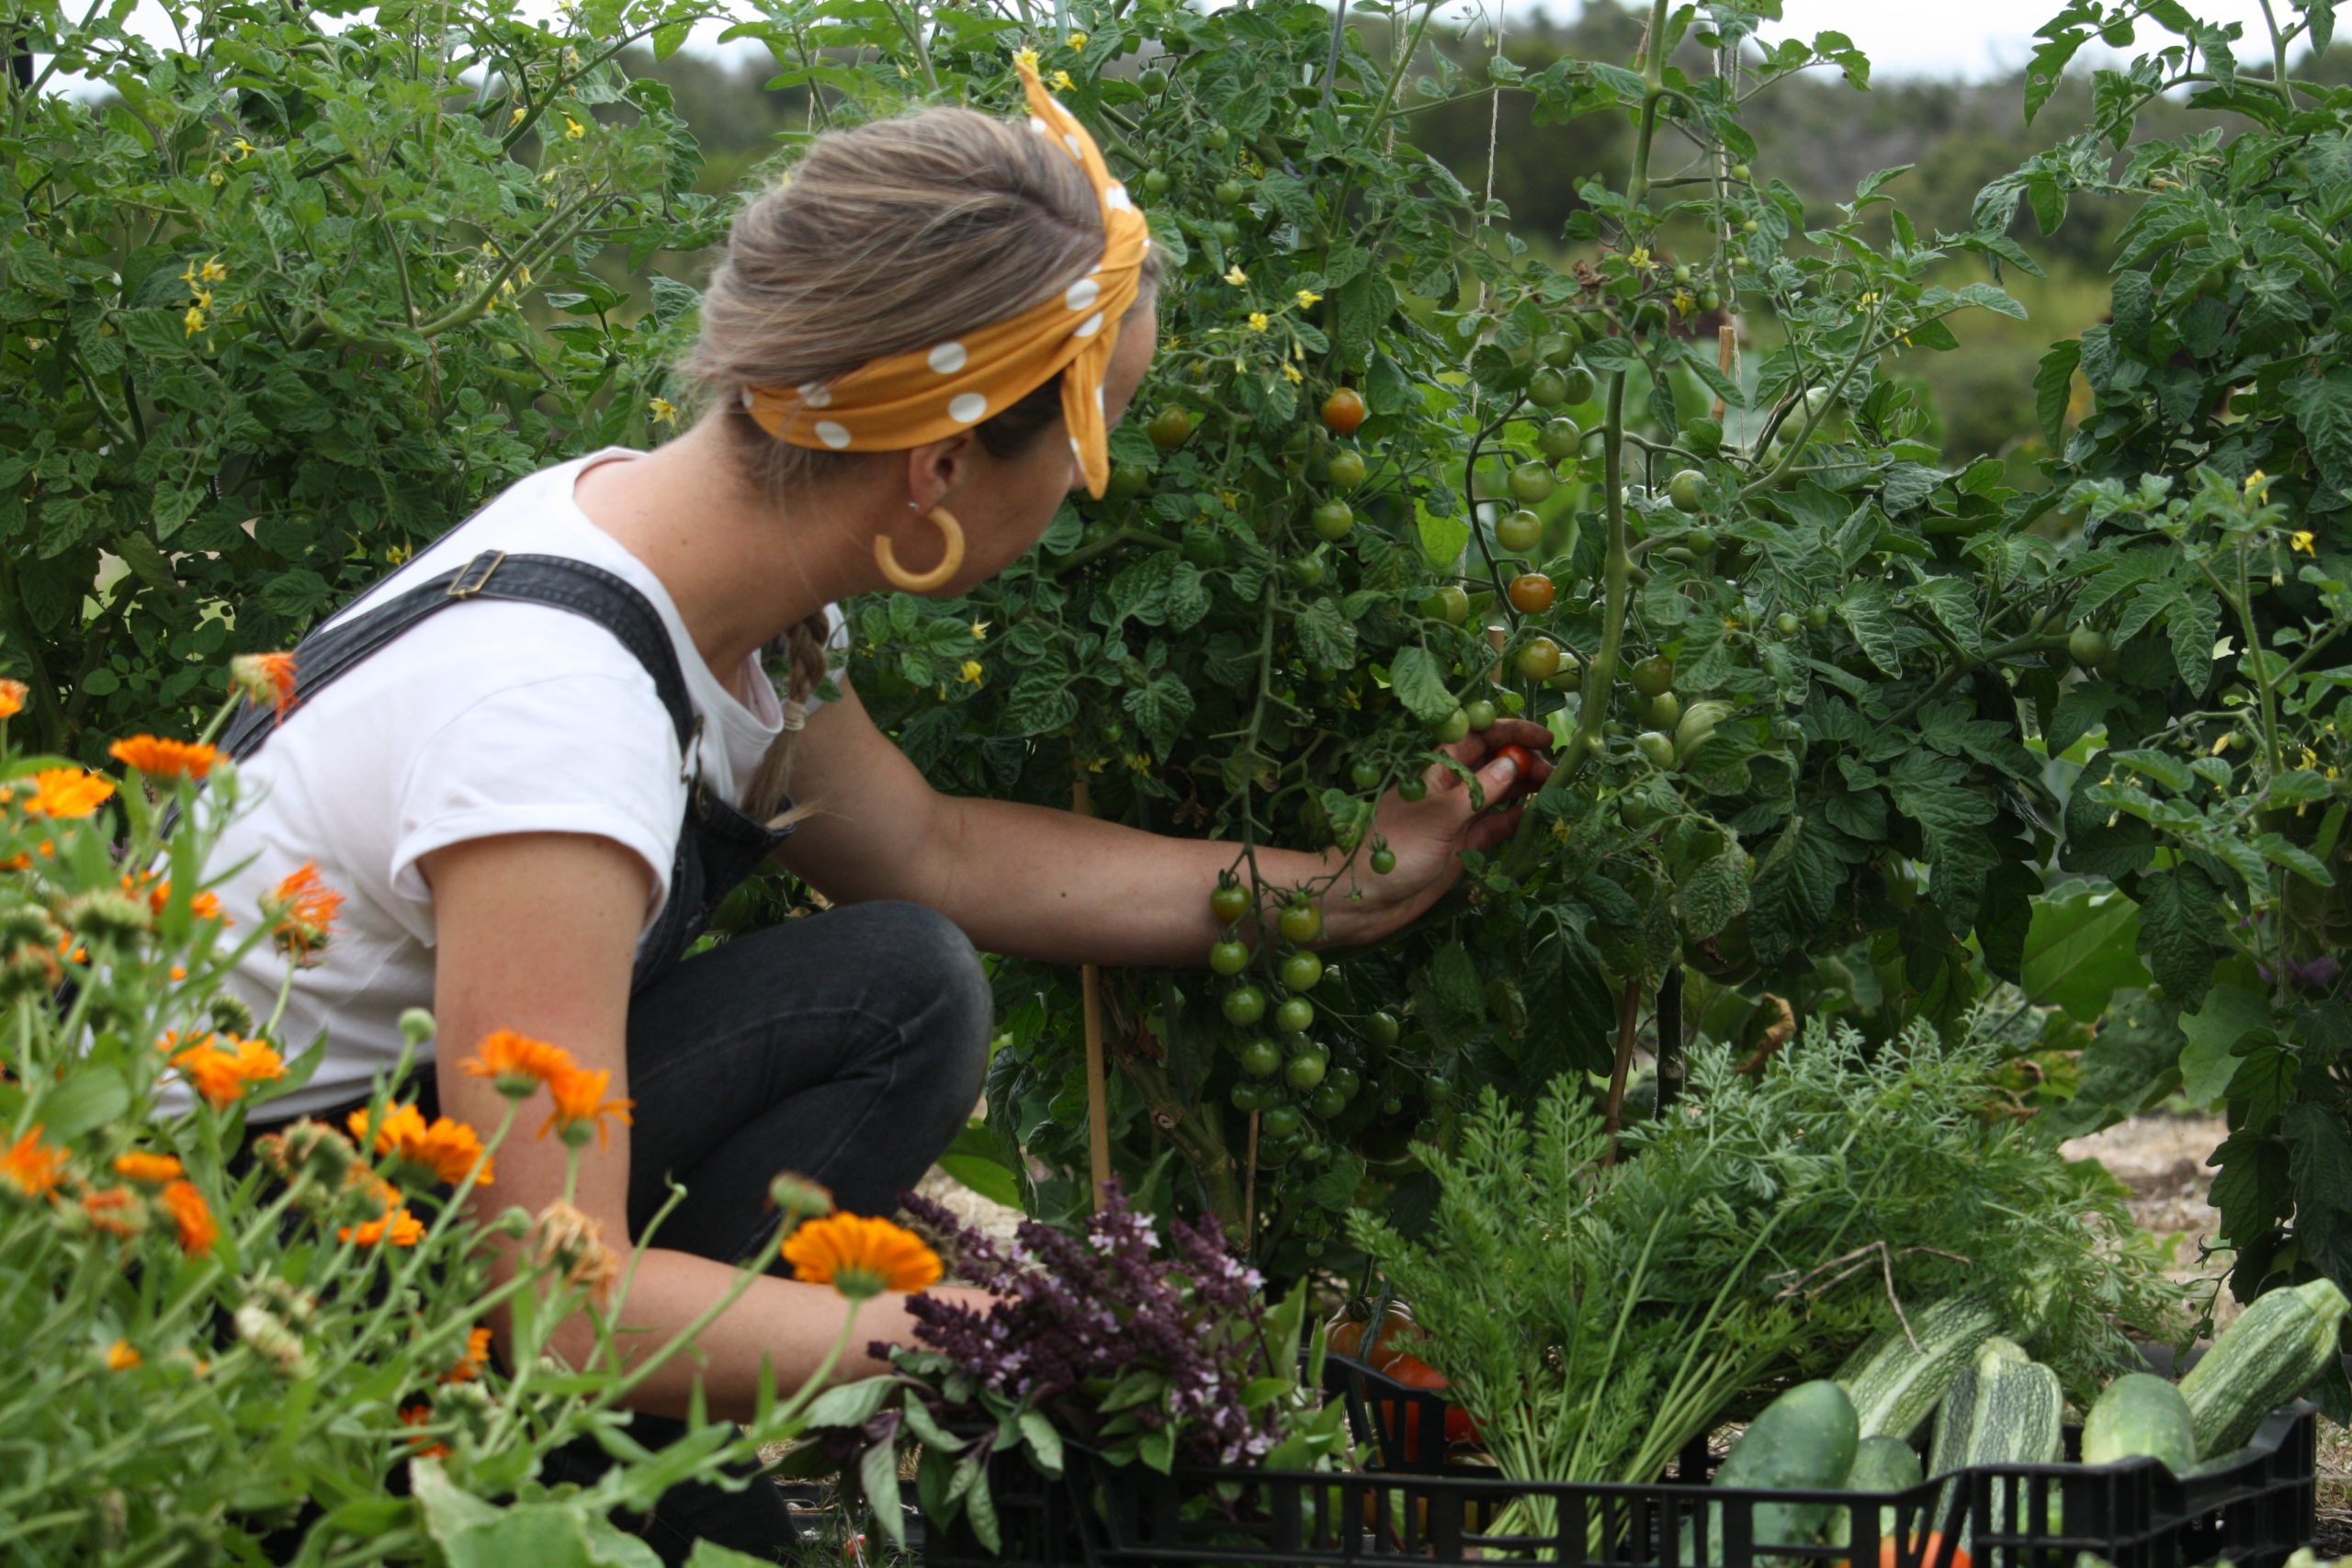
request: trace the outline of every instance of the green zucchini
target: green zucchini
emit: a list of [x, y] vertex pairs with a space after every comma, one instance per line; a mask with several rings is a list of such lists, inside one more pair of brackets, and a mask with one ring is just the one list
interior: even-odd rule
[[1983, 1344], [2001, 1327], [2001, 1320], [1992, 1308], [1973, 1297], [1953, 1297], [1935, 1303], [1913, 1316], [1911, 1337], [1897, 1326], [1883, 1331], [1860, 1347], [1836, 1375], [1835, 1381], [1848, 1392], [1855, 1405], [1863, 1438], [1888, 1437], [1908, 1440], [1933, 1414], [1938, 1404]]
[[[1854, 1462], [1842, 1484], [1842, 1490], [1868, 1493], [1900, 1492], [1919, 1484], [1925, 1479], [1919, 1456], [1906, 1440], [1886, 1436], [1864, 1436], [1858, 1444]], [[1835, 1546], [1849, 1545], [1849, 1511], [1839, 1510], [1830, 1523], [1829, 1540]], [[1878, 1533], [1881, 1541], [1893, 1537], [1898, 1529], [1896, 1508], [1881, 1507]]]
[[[2064, 1396], [2054, 1371], [2035, 1362], [2013, 1340], [1989, 1338], [1939, 1409], [1931, 1472], [1942, 1476], [1970, 1466], [2052, 1463], [2062, 1458]], [[2006, 1513], [2006, 1485], [1995, 1483], [1990, 1500], [1996, 1518]], [[1938, 1517], [1947, 1517], [1957, 1480], [1953, 1480], [1939, 1494]], [[1963, 1527], [1961, 1550], [1968, 1551], [1972, 1530]]]
[[2323, 1280], [2267, 1292], [2251, 1303], [2181, 1380], [2180, 1391], [2188, 1404], [2198, 1452], [2210, 1458], [2233, 1452], [2249, 1441], [2265, 1415], [2297, 1397], [2336, 1357], [2341, 1325], [2350, 1303], [2331, 1281]]
[[[1716, 1471], [1711, 1484], [1727, 1488], [1835, 1490], [1842, 1485], [1854, 1462], [1859, 1442], [1858, 1420], [1849, 1395], [1833, 1381], [1818, 1380], [1790, 1388], [1758, 1414]], [[1828, 1505], [1758, 1503], [1752, 1507], [1752, 1539], [1759, 1548], [1817, 1542], [1831, 1509]], [[1723, 1540], [1722, 1506], [1710, 1506], [1711, 1552], [1720, 1557]], [[1693, 1560], [1686, 1542], [1685, 1561]]]
[[2084, 1422], [2080, 1459], [2086, 1464], [2102, 1464], [2139, 1456], [2155, 1457], [2177, 1476], [2187, 1474], [2196, 1464], [2198, 1452], [2189, 1406], [2180, 1390], [2167, 1380], [2143, 1371], [2117, 1377], [2094, 1403]]

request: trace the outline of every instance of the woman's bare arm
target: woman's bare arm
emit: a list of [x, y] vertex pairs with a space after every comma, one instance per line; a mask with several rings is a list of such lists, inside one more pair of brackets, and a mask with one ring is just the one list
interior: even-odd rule
[[[612, 1071], [612, 1096], [627, 1096], [626, 1023], [633, 952], [648, 900], [651, 874], [633, 853], [610, 840], [571, 834], [526, 834], [469, 841], [428, 854], [421, 865], [433, 889], [436, 925], [436, 1079], [443, 1111], [489, 1134], [507, 1108], [489, 1079], [465, 1074], [459, 1066], [489, 1032], [506, 1028], [565, 1047], [584, 1068]], [[753, 1411], [763, 1359], [787, 1393], [811, 1377], [842, 1328], [848, 1303], [830, 1288], [763, 1276], [687, 1350], [650, 1378], [628, 1404], [655, 1414], [684, 1415], [693, 1382], [701, 1378], [712, 1414], [741, 1419]], [[729, 1265], [656, 1247], [645, 1249], [616, 1325], [616, 1340], [632, 1358], [666, 1342], [729, 1290], [736, 1273]], [[548, 1106], [544, 1091], [525, 1109], [496, 1156], [495, 1184], [470, 1200], [482, 1221], [515, 1204], [536, 1214], [562, 1195], [568, 1150], [557, 1137], [534, 1137]], [[608, 1244], [628, 1263], [628, 1128], [616, 1127], [608, 1145], [585, 1148], [573, 1203], [600, 1223]], [[911, 1340], [903, 1295], [885, 1295], [866, 1303], [842, 1366], [844, 1376], [881, 1371], [865, 1353], [872, 1339]], [[586, 1317], [575, 1314], [554, 1337], [558, 1352], [575, 1366], [589, 1363], [596, 1342]], [[498, 1240], [497, 1277], [509, 1278], [514, 1245]], [[502, 1319], [492, 1325], [504, 1350], [510, 1325]]]
[[[812, 716], [794, 752], [793, 796], [816, 809], [779, 852], [785, 863], [839, 903], [888, 897], [922, 902], [954, 919], [981, 950], [1048, 962], [1170, 966], [1201, 964], [1221, 931], [1207, 904], [1219, 873], [1236, 863], [1237, 844], [1172, 838], [1046, 807], [941, 795], [873, 723], [852, 691]], [[1480, 774], [1478, 803], [1450, 770], [1430, 768], [1427, 798], [1408, 804], [1392, 792], [1383, 802], [1376, 830], [1390, 841], [1397, 864], [1386, 876], [1374, 876], [1360, 857], [1324, 900], [1326, 944], [1344, 946], [1374, 941], [1420, 915], [1459, 877], [1461, 851], [1491, 849], [1517, 828], [1519, 807], [1480, 810], [1549, 774], [1541, 760], [1531, 781], [1492, 753], [1506, 743], [1544, 750], [1551, 739], [1542, 726], [1507, 719], [1445, 750]], [[1345, 858], [1261, 846], [1255, 855], [1260, 876], [1275, 886], [1299, 886], [1337, 872]]]

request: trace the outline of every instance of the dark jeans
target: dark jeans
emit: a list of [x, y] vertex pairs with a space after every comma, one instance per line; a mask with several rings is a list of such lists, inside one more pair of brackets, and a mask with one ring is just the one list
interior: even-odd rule
[[[992, 1011], [989, 987], [968, 939], [943, 915], [910, 902], [852, 905], [745, 935], [683, 962], [633, 998], [628, 1024], [628, 1095], [634, 1100], [628, 1221], [633, 1236], [662, 1204], [673, 1178], [688, 1192], [654, 1235], [655, 1246], [730, 1262], [742, 1260], [775, 1231], [767, 1188], [777, 1173], [790, 1170], [830, 1187], [842, 1209], [887, 1216], [963, 1127], [980, 1092]], [[637, 1529], [668, 1563], [682, 1563], [701, 1537], [763, 1559], [781, 1559], [795, 1543], [790, 1518], [776, 1487], [758, 1481], [733, 1495], [699, 1482], [674, 1489]], [[590, 1439], [548, 1454], [543, 1478], [588, 1483], [610, 1462]], [[684, 1432], [681, 1421], [638, 1414], [631, 1436], [657, 1450]]]

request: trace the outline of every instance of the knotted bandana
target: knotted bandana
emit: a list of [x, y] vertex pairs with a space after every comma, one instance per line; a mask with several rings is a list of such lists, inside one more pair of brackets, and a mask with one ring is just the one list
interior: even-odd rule
[[1063, 412], [1091, 493], [1102, 497], [1110, 472], [1103, 384], [1124, 315], [1140, 293], [1143, 260], [1151, 243], [1147, 221], [1108, 168], [1090, 132], [1042, 86], [1032, 52], [1023, 50], [1016, 61], [1031, 112], [1030, 130], [1072, 157], [1086, 174], [1102, 205], [1107, 243], [1098, 268], [1021, 314], [931, 345], [874, 361], [830, 382], [811, 382], [794, 389], [746, 386], [741, 400], [752, 417], [774, 436], [793, 446], [857, 451], [904, 450], [952, 436], [1008, 408], [1061, 370]]

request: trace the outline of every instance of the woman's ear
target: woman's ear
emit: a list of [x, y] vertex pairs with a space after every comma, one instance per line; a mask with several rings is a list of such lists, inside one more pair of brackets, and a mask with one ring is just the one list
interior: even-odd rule
[[905, 455], [904, 480], [907, 496], [924, 510], [954, 493], [970, 480], [982, 451], [976, 438], [967, 433], [960, 433], [943, 440], [910, 449]]

